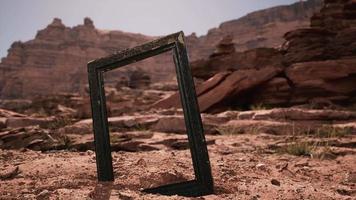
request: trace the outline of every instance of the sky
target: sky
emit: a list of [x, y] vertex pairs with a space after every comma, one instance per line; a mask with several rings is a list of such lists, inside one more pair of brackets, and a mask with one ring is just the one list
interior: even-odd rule
[[74, 26], [83, 23], [84, 17], [89, 17], [94, 21], [94, 25], [99, 29], [114, 30], [119, 30], [130, 32], [141, 33], [147, 35], [164, 35], [182, 30], [188, 35], [194, 31], [198, 36], [206, 34], [209, 29], [219, 26], [222, 22], [239, 18], [253, 11], [262, 9], [278, 5], [288, 5], [298, 0], [0, 0], [0, 58], [7, 55], [7, 51], [14, 41], [26, 41], [34, 38], [38, 30], [43, 29], [56, 17], [61, 19], [66, 26]]

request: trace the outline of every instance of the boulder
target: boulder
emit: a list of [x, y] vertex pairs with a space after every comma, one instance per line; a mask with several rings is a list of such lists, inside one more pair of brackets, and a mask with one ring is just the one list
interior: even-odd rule
[[[206, 92], [210, 90], [216, 86], [223, 81], [229, 74], [230, 76], [230, 72], [222, 72], [218, 73], [206, 81], [196, 87], [196, 92], [197, 96], [201, 95]], [[167, 109], [173, 107], [177, 108], [181, 107], [180, 95], [177, 91], [176, 93], [172, 95], [167, 98], [158, 101], [151, 106], [153, 108]]]
[[352, 103], [352, 97], [356, 91], [355, 84], [356, 86], [356, 57], [352, 58], [342, 59], [336, 60], [318, 61], [302, 63], [297, 63], [293, 65], [286, 70], [286, 75], [293, 84], [294, 88], [290, 103], [295, 104], [307, 102], [313, 99], [321, 98], [330, 100], [332, 102], [345, 104], [346, 103]]
[[[261, 84], [266, 82], [275, 76], [283, 70], [275, 67], [267, 67], [257, 70], [237, 70], [230, 74], [218, 74], [212, 78], [208, 80], [202, 84], [197, 86], [197, 93], [200, 110], [202, 113], [209, 110], [218, 109], [225, 106], [232, 99], [237, 98], [244, 92], [250, 91]], [[175, 101], [171, 100], [177, 98], [179, 94], [175, 94], [170, 97], [155, 104], [154, 107], [157, 108], [163, 108], [172, 107], [179, 108], [180, 104], [179, 101]]]
[[250, 90], [263, 83], [269, 80], [275, 76], [282, 71], [280, 68], [271, 67], [267, 67], [259, 70], [239, 70], [234, 72], [228, 76], [225, 80], [215, 87], [209, 91], [199, 96], [198, 98], [200, 110], [203, 112], [213, 108], [213, 106], [218, 106], [219, 104], [223, 104], [227, 101], [232, 98], [236, 98], [238, 96], [243, 92]]

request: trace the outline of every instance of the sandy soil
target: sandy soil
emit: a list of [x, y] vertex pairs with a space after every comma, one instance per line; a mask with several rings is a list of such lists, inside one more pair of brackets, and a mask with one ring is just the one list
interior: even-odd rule
[[[215, 140], [214, 144], [209, 145], [209, 151], [215, 185], [215, 194], [197, 198], [191, 198], [176, 196], [167, 196], [146, 194], [139, 191], [143, 188], [153, 187], [164, 184], [189, 180], [193, 178], [193, 172], [189, 150], [159, 150], [140, 152], [113, 152], [113, 161], [116, 180], [112, 183], [97, 183], [96, 175], [95, 155], [93, 151], [79, 152], [64, 151], [40, 152], [29, 150], [16, 151], [12, 150], [0, 150], [0, 176], [4, 178], [0, 182], [0, 199], [204, 199], [208, 200], [217, 199], [348, 199], [356, 199], [356, 151], [353, 146], [339, 147], [332, 147], [334, 154], [328, 157], [318, 158], [307, 156], [295, 156], [276, 152], [272, 147], [284, 142], [286, 136], [275, 136], [263, 134], [244, 134], [229, 136], [207, 136], [207, 140]], [[344, 140], [354, 142], [356, 136], [350, 136]]]

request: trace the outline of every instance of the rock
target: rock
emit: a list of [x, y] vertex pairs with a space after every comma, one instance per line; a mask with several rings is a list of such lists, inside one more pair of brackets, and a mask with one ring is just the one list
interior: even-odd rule
[[356, 57], [354, 58], [345, 59], [300, 63], [294, 64], [286, 70], [286, 74], [295, 87], [290, 102], [293, 104], [307, 102], [313, 99], [321, 98], [330, 100], [331, 102], [340, 103], [350, 103], [351, 97], [356, 90], [354, 86], [356, 83]]
[[301, 161], [297, 163], [293, 166], [298, 167], [308, 167], [309, 166], [309, 162], [305, 161]]
[[354, 192], [355, 191], [340, 188], [335, 190], [337, 191], [336, 192], [340, 194], [340, 195], [347, 196], [351, 196]]
[[158, 122], [160, 116], [156, 115], [140, 115], [136, 116], [126, 116], [116, 117], [112, 117], [108, 119], [109, 123], [109, 127], [110, 125], [113, 130], [119, 130], [127, 128], [136, 129], [146, 129], [152, 125]]
[[128, 82], [128, 87], [133, 88], [146, 88], [150, 85], [151, 81], [150, 75], [142, 70], [142, 69], [139, 70], [131, 71]]
[[185, 122], [183, 116], [174, 116], [172, 117], [168, 117], [160, 119], [157, 123], [158, 124], [153, 125], [152, 130], [154, 131], [170, 133], [186, 133], [186, 129]]
[[303, 121], [311, 121], [315, 120], [320, 121], [351, 121], [356, 120], [356, 112], [339, 110], [315, 110], [311, 109], [291, 108], [277, 108], [275, 109], [265, 110], [251, 111], [239, 112], [238, 119], [264, 120], [283, 121], [289, 120], [298, 121], [298, 120]]
[[309, 28], [299, 29], [289, 32], [284, 36], [287, 41], [283, 46], [285, 51], [284, 62], [288, 65], [294, 63], [312, 61], [317, 61], [335, 59], [339, 59], [343, 57], [351, 56], [355, 56], [355, 49], [356, 45], [355, 40], [355, 24], [356, 24], [354, 7], [356, 3], [351, 0], [347, 0], [343, 1], [325, 1], [325, 6], [311, 18], [311, 27]]
[[[186, 135], [182, 135], [166, 133], [155, 132], [149, 131], [136, 131], [132, 132], [110, 132], [110, 138], [111, 150], [114, 151], [140, 152], [145, 151], [168, 150], [184, 150], [189, 149], [189, 144]], [[68, 140], [67, 149], [72, 149], [83, 152], [95, 149], [94, 144], [94, 137], [92, 134], [88, 135], [67, 134]], [[206, 143], [210, 145], [215, 143], [215, 139], [208, 139]]]
[[192, 72], [193, 76], [200, 78], [207, 79], [220, 72], [228, 71], [241, 70], [257, 70], [265, 68], [271, 66], [278, 68], [282, 68], [282, 55], [277, 49], [269, 48], [256, 48], [258, 49], [253, 49], [243, 52], [233, 52], [228, 54], [218, 55], [212, 54], [208, 60], [199, 60], [195, 62], [192, 62]]
[[6, 128], [6, 122], [7, 118], [0, 117], [0, 130], [4, 128]]
[[156, 147], [149, 144], [147, 144], [143, 141], [140, 141], [131, 140], [127, 141], [123, 141], [118, 143], [115, 143], [111, 144], [111, 149], [114, 151], [125, 151], [132, 152], [149, 151], [153, 151], [158, 150], [160, 149]]
[[239, 95], [243, 92], [250, 90], [259, 85], [267, 81], [277, 74], [281, 71], [279, 68], [268, 67], [258, 70], [242, 70], [236, 71], [231, 74], [227, 77], [220, 84], [206, 92], [198, 97], [199, 107], [202, 112], [206, 111], [215, 107], [219, 107], [219, 104], [222, 105], [227, 103], [230, 99], [235, 97]]
[[274, 179], [272, 179], [271, 182], [273, 185], [280, 186], [280, 182], [278, 180]]
[[218, 127], [218, 129], [221, 134], [228, 135], [244, 134], [244, 133], [248, 134], [252, 134], [265, 133], [276, 135], [283, 135], [293, 130], [294, 126], [293, 123], [262, 120], [232, 120], [227, 123]]
[[[109, 126], [112, 131], [128, 130], [133, 129], [147, 129], [152, 125], [158, 122], [159, 116], [157, 115], [139, 115], [137, 116], [130, 116], [110, 117], [108, 118]], [[92, 127], [92, 119], [86, 119], [75, 123], [75, 124], [64, 127], [60, 130], [61, 133], [70, 134], [91, 134], [93, 130]]]
[[356, 114], [355, 112], [339, 110], [318, 110], [294, 108], [280, 108], [276, 109], [238, 112], [236, 117], [232, 118], [226, 123], [220, 123], [217, 129], [218, 129], [219, 133], [230, 135], [248, 133], [265, 133], [277, 135], [283, 135], [288, 133], [299, 134], [309, 134], [334, 131], [338, 130], [345, 133], [350, 134], [356, 131], [356, 126], [354, 122], [356, 119]]
[[1, 109], [0, 107], [0, 117], [8, 118], [13, 117], [25, 117], [27, 116], [19, 113], [17, 113], [9, 110]]
[[[43, 96], [39, 95], [33, 98], [32, 99], [31, 104], [27, 110], [21, 111], [27, 113], [34, 113], [38, 115], [38, 113], [42, 113], [42, 115], [53, 116], [53, 115], [65, 117], [79, 117], [81, 111], [82, 113], [82, 105], [85, 104], [90, 106], [90, 102], [89, 97], [83, 97], [76, 93], [59, 93], [61, 94], [49, 95]], [[90, 108], [89, 111], [90, 113]]]
[[302, 84], [302, 83], [307, 81], [318, 80], [320, 79], [325, 81], [330, 80], [334, 80], [344, 78], [351, 76], [356, 73], [356, 56], [355, 58], [341, 59], [337, 60], [317, 61], [315, 62], [297, 63], [289, 67], [286, 71], [287, 77], [296, 85]]
[[355, 184], [356, 182], [356, 172], [349, 172], [345, 181], [349, 183], [351, 183]]
[[0, 107], [6, 109], [7, 109], [14, 111], [19, 112], [26, 109], [30, 108], [32, 101], [31, 100], [21, 99], [13, 99], [9, 100], [0, 100]]
[[265, 164], [261, 163], [260, 163], [256, 165], [256, 169], [263, 171], [266, 171], [267, 170], [267, 166]]
[[[209, 79], [200, 85], [199, 84], [196, 88], [196, 92], [197, 96], [201, 95], [206, 92], [213, 88], [223, 81], [229, 74], [230, 76], [230, 72], [220, 72]], [[170, 96], [155, 103], [151, 106], [152, 108], [167, 109], [171, 108], [172, 107], [179, 108], [181, 107], [180, 96], [178, 92], [174, 93], [176, 94]]]
[[322, 28], [305, 28], [303, 29], [299, 29], [286, 33], [284, 37], [287, 41], [283, 46], [285, 53], [283, 57], [283, 62], [287, 65], [294, 63], [321, 60], [331, 59], [333, 56], [325, 54], [326, 44], [336, 35], [334, 33]]
[[28, 127], [13, 129], [9, 131], [0, 132], [0, 140], [2, 143], [0, 146], [1, 149], [21, 149], [26, 148], [34, 150], [39, 150], [44, 151], [56, 149], [62, 149], [66, 147], [66, 143], [67, 141], [66, 136], [48, 131], [49, 130], [39, 128], [38, 126], [28, 126]]
[[224, 36], [224, 38], [220, 41], [212, 55], [209, 57], [215, 57], [225, 55], [231, 54], [231, 53], [235, 52], [235, 48], [234, 46], [233, 39], [232, 35], [226, 35], [228, 36]]
[[54, 122], [55, 120], [55, 118], [51, 117], [46, 118], [42, 118], [24, 117], [11, 117], [6, 120], [6, 127], [9, 128], [17, 128], [31, 126], [35, 126], [37, 125], [41, 127], [45, 127], [49, 124]]
[[230, 110], [228, 111], [227, 111], [219, 113], [216, 114], [217, 117], [222, 118], [227, 120], [231, 120], [238, 119], [239, 111], [234, 111]]
[[[151, 130], [160, 132], [171, 133], [177, 133], [186, 134], [186, 130], [185, 121], [183, 116], [166, 116], [168, 117], [163, 117], [159, 119], [159, 121], [150, 128]], [[204, 128], [205, 134], [215, 134], [217, 133], [216, 129], [218, 125], [227, 121], [227, 119], [225, 118], [216, 117], [211, 115], [202, 115], [202, 120]]]
[[69, 116], [74, 116], [78, 113], [77, 112], [76, 110], [62, 105], [58, 105], [57, 108], [57, 110], [63, 115], [61, 116], [66, 116], [71, 117]]
[[152, 83], [151, 82], [150, 88], [154, 90], [167, 91], [174, 91], [174, 92], [178, 90], [178, 86], [176, 81], [170, 81], [166, 82]]
[[[280, 72], [282, 72], [280, 68], [271, 67], [267, 67], [259, 70], [238, 70], [232, 73], [227, 76], [224, 74], [219, 74], [208, 80], [202, 84], [196, 87], [197, 92], [199, 107], [201, 112], [205, 112], [211, 110], [218, 109], [225, 106], [235, 97], [240, 95], [241, 93], [246, 92], [251, 90], [257, 86], [267, 81]], [[179, 94], [177, 93], [170, 97], [165, 100], [156, 103], [153, 107], [157, 108], [161, 107], [163, 108], [172, 107], [179, 108], [180, 104], [178, 100], [174, 101], [170, 99], [176, 99]], [[224, 75], [227, 77], [223, 79]]]
[[36, 198], [39, 199], [44, 199], [49, 198], [50, 192], [49, 191], [45, 189], [46, 190], [41, 191], [37, 196]]
[[148, 175], [142, 176], [139, 178], [139, 182], [142, 187], [145, 188], [150, 188], [154, 186], [157, 186], [169, 183], [175, 183], [187, 181], [187, 180], [184, 176], [184, 175], [179, 172], [175, 171], [171, 172], [157, 172], [149, 173]]
[[280, 77], [276, 77], [258, 87], [257, 87], [254, 93], [251, 98], [251, 103], [250, 103], [252, 106], [257, 105], [277, 107], [283, 106], [287, 106], [290, 104], [290, 100], [291, 96], [293, 93], [293, 89], [292, 87], [286, 78]]
[[58, 131], [64, 134], [78, 134], [82, 135], [84, 134], [88, 134], [92, 133], [92, 119], [85, 119], [87, 120], [82, 120], [78, 122], [74, 123], [76, 124], [65, 126]]
[[86, 17], [85, 19], [84, 17], [84, 26], [88, 26], [89, 27], [94, 28], [94, 24], [92, 20], [90, 18]]
[[321, 8], [323, 1], [319, 0], [309, 0], [303, 2], [303, 6], [298, 2], [288, 6], [278, 6], [271, 9], [267, 9], [251, 13], [239, 19], [222, 23], [219, 27], [209, 30], [207, 35], [198, 37], [194, 34], [193, 34], [187, 38], [188, 44], [191, 43], [192, 48], [188, 45], [189, 50], [193, 51], [192, 56], [192, 60], [197, 60], [200, 58], [205, 58], [212, 54], [216, 45], [226, 36], [231, 35], [235, 50], [240, 52], [259, 47], [277, 47], [283, 43], [282, 36], [287, 32], [294, 29], [307, 26], [309, 25], [309, 18], [317, 11]]
[[13, 178], [15, 176], [19, 173], [19, 167], [17, 166], [10, 166], [12, 167], [8, 167], [4, 170], [0, 171], [0, 180], [4, 180]]
[[70, 149], [74, 149], [82, 152], [90, 150], [95, 150], [94, 143], [94, 138], [93, 134], [89, 135], [70, 134], [69, 134], [67, 134], [67, 136], [70, 142], [69, 143], [67, 148]]
[[311, 20], [311, 26], [314, 27], [322, 27], [332, 31], [337, 31], [345, 29], [355, 24], [355, 6], [356, 2], [352, 0], [338, 1], [330, 0], [326, 0], [325, 3], [326, 4], [318, 13], [314, 14], [314, 15]]

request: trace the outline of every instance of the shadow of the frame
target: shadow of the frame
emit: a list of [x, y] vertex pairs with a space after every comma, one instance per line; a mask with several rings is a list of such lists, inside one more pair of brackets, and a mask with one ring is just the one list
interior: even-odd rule
[[153, 188], [148, 188], [141, 191], [145, 193], [157, 194], [168, 195], [168, 196], [172, 195], [176, 195], [190, 197], [194, 197], [206, 195], [212, 193], [210, 189], [207, 188], [207, 187], [195, 180], [190, 180], [192, 181], [189, 181], [177, 183], [165, 185]]
[[[183, 182], [164, 185], [152, 188], [142, 189], [140, 192], [150, 194], [157, 194], [169, 196], [176, 195], [188, 197], [194, 197], [206, 195], [211, 194], [211, 190], [210, 190], [196, 180], [187, 181]], [[115, 190], [119, 190], [118, 186], [111, 182], [98, 182], [95, 186], [94, 190], [89, 194], [90, 199], [97, 200], [109, 200], [115, 192]]]

